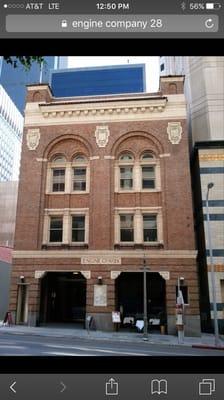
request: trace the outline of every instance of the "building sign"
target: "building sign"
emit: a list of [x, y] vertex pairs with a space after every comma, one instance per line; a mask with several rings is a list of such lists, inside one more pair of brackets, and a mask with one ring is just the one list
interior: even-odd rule
[[107, 256], [83, 256], [85, 257], [81, 257], [81, 264], [121, 264], [121, 257]]
[[112, 322], [115, 323], [121, 323], [120, 312], [116, 311], [114, 312], [112, 312]]
[[94, 285], [94, 306], [107, 306], [107, 285]]

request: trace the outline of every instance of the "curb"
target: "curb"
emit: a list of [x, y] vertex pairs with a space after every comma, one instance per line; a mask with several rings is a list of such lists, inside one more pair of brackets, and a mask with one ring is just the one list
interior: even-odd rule
[[[86, 340], [107, 341], [120, 342], [139, 343], [143, 343], [142, 338], [134, 338], [136, 339], [128, 338], [119, 338], [113, 337], [109, 338], [104, 336], [105, 337], [101, 337], [91, 336], [91, 334], [87, 336], [71, 335], [55, 334], [53, 335], [45, 333], [31, 332], [21, 332], [4, 331], [8, 334], [15, 335], [23, 336], [27, 335], [41, 337], [57, 338], [68, 339], [81, 339]], [[215, 349], [214, 347], [207, 345], [203, 345], [197, 344], [193, 345], [190, 343], [170, 343], [167, 341], [158, 341], [152, 340], [151, 342], [150, 338], [148, 341], [144, 343], [148, 343], [150, 345], [164, 345], [176, 347], [178, 346], [185, 347], [190, 347], [207, 348], [211, 348]], [[3, 331], [5, 330], [1, 331], [0, 329], [0, 332], [5, 332]], [[223, 349], [224, 351], [224, 346]]]
[[210, 345], [192, 345], [192, 348], [207, 349], [217, 350], [221, 350], [224, 351], [224, 346], [218, 347]]

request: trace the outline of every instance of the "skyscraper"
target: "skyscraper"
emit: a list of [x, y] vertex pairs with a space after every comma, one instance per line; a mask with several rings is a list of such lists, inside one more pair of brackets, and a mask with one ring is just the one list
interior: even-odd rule
[[23, 127], [23, 117], [3, 87], [0, 84], [0, 181], [18, 180], [20, 159], [22, 137]]

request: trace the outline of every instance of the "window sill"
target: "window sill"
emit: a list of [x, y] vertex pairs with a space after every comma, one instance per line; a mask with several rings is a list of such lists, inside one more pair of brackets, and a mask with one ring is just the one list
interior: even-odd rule
[[89, 194], [89, 191], [72, 191], [68, 194]]
[[125, 242], [121, 242], [123, 243], [118, 243], [114, 244], [114, 249], [128, 248], [139, 249], [156, 248], [162, 248], [164, 247], [163, 243], [155, 242], [135, 243]]
[[49, 195], [61, 195], [70, 194], [66, 192], [61, 192], [57, 191], [59, 192], [47, 192], [44, 194]]
[[72, 191], [70, 192], [45, 192], [46, 195], [66, 195], [71, 194], [69, 195], [73, 194], [75, 195], [76, 194], [89, 194], [89, 191]]
[[85, 248], [83, 249], [88, 249], [88, 243], [71, 243], [67, 244], [61, 243], [48, 243], [46, 244], [42, 244], [42, 249], [46, 249], [45, 250], [52, 248], [56, 248], [56, 247], [60, 249], [72, 249], [72, 248], [76, 249]]
[[139, 190], [120, 190], [113, 192], [116, 193], [120, 193], [118, 194], [123, 193], [154, 193], [161, 192], [161, 189], [143, 189]]

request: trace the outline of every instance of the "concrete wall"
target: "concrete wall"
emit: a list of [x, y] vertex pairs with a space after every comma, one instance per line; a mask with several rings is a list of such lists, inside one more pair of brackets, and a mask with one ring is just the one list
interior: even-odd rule
[[6, 311], [8, 311], [9, 303], [9, 292], [10, 284], [11, 268], [11, 264], [9, 264], [0, 260], [0, 320], [3, 320], [5, 315]]

